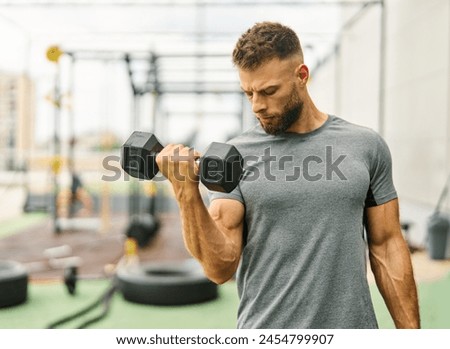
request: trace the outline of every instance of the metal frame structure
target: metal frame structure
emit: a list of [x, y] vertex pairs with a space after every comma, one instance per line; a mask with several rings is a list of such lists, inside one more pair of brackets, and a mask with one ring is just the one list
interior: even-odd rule
[[[126, 65], [133, 99], [132, 122], [132, 129], [140, 128], [141, 113], [141, 100], [144, 95], [150, 95], [154, 97], [153, 120], [154, 129], [157, 122], [159, 111], [159, 99], [165, 94], [194, 94], [198, 95], [209, 94], [233, 94], [242, 97], [242, 91], [237, 83], [229, 82], [214, 82], [216, 87], [211, 90], [211, 82], [197, 81], [192, 83], [186, 82], [164, 83], [159, 76], [160, 70], [159, 66], [164, 59], [183, 59], [229, 58], [229, 55], [219, 53], [175, 54], [162, 54], [158, 55], [152, 52], [138, 51], [129, 53], [117, 51], [84, 51], [64, 51], [70, 58], [70, 73], [69, 82], [73, 81], [74, 66], [79, 60], [123, 61]], [[129, 213], [132, 224], [140, 211], [140, 191], [136, 181], [131, 181], [130, 190]], [[54, 146], [54, 157], [58, 159], [61, 155], [61, 111], [59, 107], [55, 107], [53, 140]], [[142, 72], [134, 72], [132, 66], [134, 61], [147, 61], [146, 77], [144, 86], [139, 86], [135, 83], [134, 75]], [[54, 173], [53, 179], [54, 187], [54, 233], [60, 233], [62, 229], [58, 226], [57, 199], [59, 188], [58, 174]], [[60, 98], [60, 74], [61, 68], [58, 62], [55, 77], [54, 97], [57, 102]], [[74, 120], [73, 111], [69, 115], [70, 138], [74, 138]], [[74, 158], [73, 149], [69, 146], [69, 161]], [[150, 210], [154, 212], [155, 206], [154, 197], [150, 205]], [[242, 111], [235, 116], [242, 120]], [[173, 85], [179, 86], [173, 89]], [[70, 86], [71, 91], [74, 86]]]

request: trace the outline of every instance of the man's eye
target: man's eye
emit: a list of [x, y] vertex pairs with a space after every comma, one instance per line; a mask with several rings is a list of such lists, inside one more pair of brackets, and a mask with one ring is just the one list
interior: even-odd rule
[[245, 93], [247, 97], [247, 98], [251, 99], [253, 95], [252, 93]]
[[271, 88], [267, 89], [263, 91], [265, 95], [273, 95], [276, 91], [276, 89], [274, 88]]

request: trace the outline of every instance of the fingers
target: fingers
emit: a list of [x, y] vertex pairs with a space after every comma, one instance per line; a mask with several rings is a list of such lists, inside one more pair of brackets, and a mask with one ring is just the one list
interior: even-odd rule
[[201, 157], [200, 153], [194, 149], [186, 146], [182, 144], [168, 144], [159, 154], [159, 156], [164, 157], [170, 157], [168, 160], [177, 162], [184, 161], [192, 161], [197, 159]]
[[193, 149], [182, 144], [169, 144], [156, 156], [156, 162], [162, 174], [172, 182], [198, 182], [199, 167], [195, 160], [199, 158], [201, 154]]

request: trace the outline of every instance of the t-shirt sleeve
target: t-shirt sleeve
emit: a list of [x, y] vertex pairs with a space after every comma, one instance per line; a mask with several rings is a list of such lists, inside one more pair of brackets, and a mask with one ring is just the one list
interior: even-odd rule
[[208, 194], [210, 202], [216, 199], [229, 199], [236, 200], [244, 204], [244, 200], [238, 184], [235, 189], [232, 192], [228, 193], [217, 192], [209, 191]]
[[373, 155], [371, 158], [369, 166], [370, 168], [370, 185], [365, 202], [366, 208], [383, 204], [393, 199], [397, 198], [397, 193], [393, 183], [392, 168], [392, 160], [390, 151], [384, 139], [377, 134], [376, 137]]

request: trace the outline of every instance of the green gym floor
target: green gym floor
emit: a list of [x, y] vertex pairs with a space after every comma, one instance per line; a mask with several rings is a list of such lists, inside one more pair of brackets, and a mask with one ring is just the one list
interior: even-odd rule
[[[238, 302], [235, 282], [230, 282], [219, 287], [219, 299], [197, 305], [171, 307], [151, 306], [134, 304], [123, 300], [122, 296], [116, 293], [111, 304], [109, 314], [99, 322], [92, 325], [91, 328], [154, 329], [174, 328], [179, 329], [224, 329], [235, 328]], [[33, 329], [46, 328], [50, 323], [79, 310], [94, 301], [108, 286], [108, 281], [79, 281], [77, 292], [75, 296], [69, 296], [61, 283], [42, 284], [31, 283], [29, 289], [29, 298], [27, 302], [21, 305], [0, 310], [0, 329]], [[450, 274], [443, 279], [435, 282], [419, 284], [420, 307], [423, 328], [431, 328], [435, 329], [450, 328]], [[372, 285], [373, 300], [380, 328], [395, 328], [382, 299], [375, 286]], [[85, 320], [99, 314], [102, 308], [97, 308], [83, 317], [68, 323], [60, 328], [75, 328]]]
[[[196, 305], [171, 307], [151, 306], [134, 304], [126, 301], [117, 292], [113, 297], [108, 315], [98, 323], [92, 324], [91, 328], [156, 329], [166, 328], [185, 329], [235, 329], [238, 303], [236, 284], [231, 281], [219, 287], [219, 296], [217, 300]], [[0, 309], [0, 329], [38, 329], [45, 328], [52, 322], [78, 311], [95, 301], [107, 288], [110, 283], [106, 280], [86, 280], [78, 282], [76, 295], [70, 296], [61, 282], [57, 281], [46, 282], [31, 280], [29, 286], [27, 302], [18, 306]], [[428, 259], [425, 253], [419, 254], [413, 253], [413, 261], [418, 287], [422, 328], [450, 329], [450, 261], [435, 262]], [[12, 239], [24, 230], [46, 220], [46, 215], [35, 214], [22, 217], [20, 221], [14, 220], [0, 223], [0, 246], [5, 247], [7, 239]], [[373, 281], [369, 279], [377, 317], [381, 328], [394, 328], [393, 323], [381, 297]], [[85, 320], [99, 314], [103, 310], [99, 307], [81, 318], [66, 324], [62, 328], [75, 328]], [[166, 236], [167, 240], [161, 239], [156, 242], [159, 253], [164, 241], [173, 241], [175, 236], [163, 231], [162, 236]], [[43, 232], [32, 231], [35, 237], [34, 244], [48, 233]], [[83, 235], [61, 235], [57, 243], [62, 243], [62, 239], [68, 239]], [[169, 246], [172, 251], [176, 246]], [[49, 234], [50, 240], [55, 238]], [[99, 254], [96, 249], [93, 254]], [[439, 273], [434, 272], [440, 268]], [[434, 273], [433, 278], [428, 277]]]

